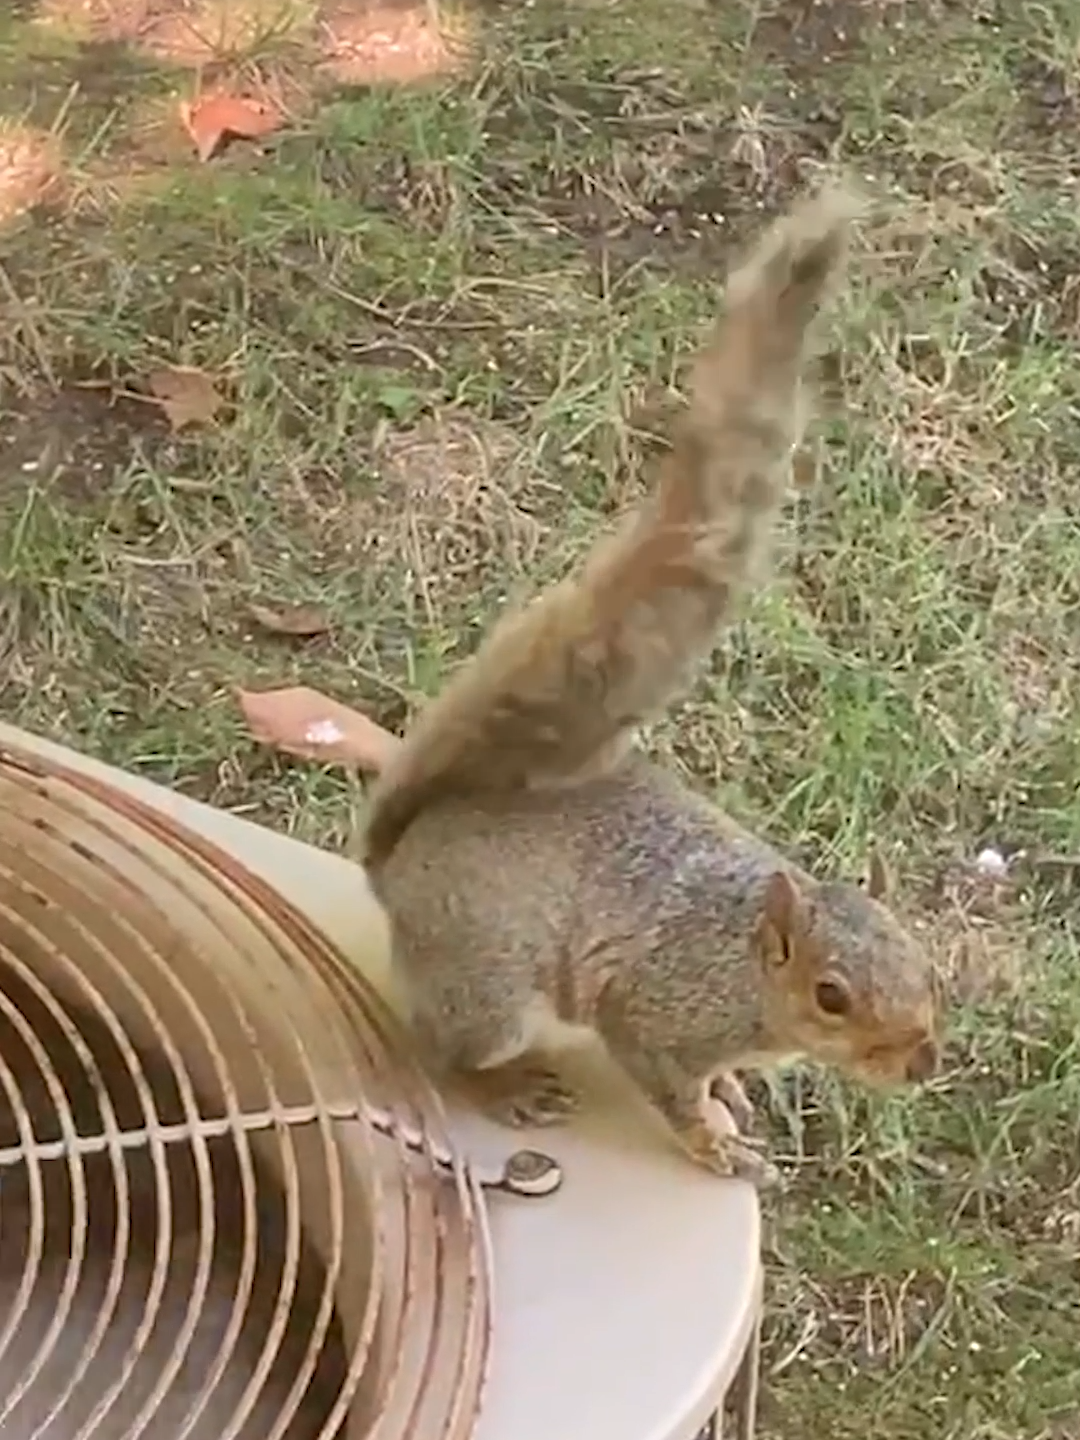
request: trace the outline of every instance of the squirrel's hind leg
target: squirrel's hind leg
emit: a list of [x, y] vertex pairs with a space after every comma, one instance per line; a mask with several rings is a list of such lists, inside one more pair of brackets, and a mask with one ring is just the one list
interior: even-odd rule
[[533, 947], [494, 949], [481, 921], [458, 907], [436, 933], [434, 925], [420, 926], [426, 916], [412, 911], [395, 928], [393, 962], [398, 992], [409, 1015], [422, 1060], [437, 1083], [460, 1091], [465, 1099], [501, 1123], [515, 1127], [556, 1124], [567, 1119], [577, 1107], [577, 1097], [546, 1060], [551, 1048], [544, 1039], [558, 1034], [550, 1003], [536, 986]]
[[497, 1013], [494, 1006], [443, 1005], [436, 1008], [427, 1003], [412, 1005], [412, 1021], [425, 1061], [438, 1078], [463, 1093], [466, 1099], [498, 1122], [516, 1128], [553, 1125], [566, 1121], [578, 1108], [578, 1095], [556, 1074], [537, 1040], [527, 1007], [519, 1013]]
[[514, 1127], [547, 1126], [565, 1122], [578, 1108], [579, 1098], [547, 1063], [541, 1052], [531, 1051], [499, 1063], [465, 1071], [457, 1066], [457, 1073], [466, 1092], [483, 1111], [501, 1123]]

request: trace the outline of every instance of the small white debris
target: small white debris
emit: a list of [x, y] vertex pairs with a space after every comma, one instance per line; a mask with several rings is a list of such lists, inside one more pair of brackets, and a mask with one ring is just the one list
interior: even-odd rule
[[998, 849], [992, 847], [987, 847], [980, 851], [975, 860], [975, 866], [981, 872], [991, 878], [1004, 878], [1008, 872], [1008, 862]]
[[341, 729], [333, 720], [326, 719], [314, 722], [306, 728], [304, 738], [306, 743], [314, 745], [332, 745], [345, 739], [344, 733]]

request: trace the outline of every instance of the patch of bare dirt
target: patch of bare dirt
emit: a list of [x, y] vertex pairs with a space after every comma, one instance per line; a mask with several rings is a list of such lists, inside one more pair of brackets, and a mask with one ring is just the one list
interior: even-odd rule
[[314, 8], [311, 0], [185, 0], [173, 4], [145, 28], [137, 43], [148, 53], [175, 64], [197, 67], [265, 52], [288, 42], [293, 44], [309, 42], [314, 36]]
[[463, 18], [422, 0], [332, 0], [321, 8], [319, 22], [323, 69], [338, 82], [349, 84], [411, 83], [453, 72], [459, 68], [468, 54], [467, 30]]
[[822, 67], [853, 59], [871, 33], [899, 33], [917, 23], [925, 24], [940, 18], [941, 0], [778, 0], [771, 9], [760, 17], [754, 31], [754, 44], [771, 58], [781, 60], [790, 73], [820, 75]]
[[122, 473], [143, 448], [160, 446], [168, 440], [168, 426], [155, 406], [124, 398], [111, 398], [106, 390], [70, 386], [21, 398], [10, 395], [0, 417], [0, 496], [16, 494], [33, 486], [46, 486], [73, 500], [91, 499], [107, 490], [117, 474]]
[[[526, 97], [511, 93], [494, 110], [493, 128], [518, 142], [515, 158], [488, 167], [488, 184], [512, 203], [522, 200], [533, 210], [537, 200], [555, 227], [572, 233], [592, 251], [620, 265], [654, 261], [686, 271], [711, 270], [725, 263], [731, 248], [761, 224], [762, 214], [775, 210], [829, 161], [841, 118], [820, 114], [815, 98], [782, 93], [735, 109], [694, 107], [669, 86], [651, 76], [615, 71], [594, 77], [593, 84], [554, 85], [546, 92], [535, 83]], [[582, 133], [594, 128], [613, 137], [608, 155], [593, 145], [587, 160], [577, 164], [572, 151], [554, 174], [546, 163], [524, 174], [516, 154], [530, 155], [546, 130], [562, 131], [571, 112]]]
[[1074, 136], [1080, 121], [1080, 97], [1067, 71], [1061, 66], [1038, 57], [1026, 56], [1015, 68], [1016, 84], [1024, 104], [1024, 118], [1029, 134], [1053, 141]]
[[522, 199], [534, 206], [538, 197], [552, 225], [577, 237], [590, 252], [620, 266], [653, 262], [691, 271], [716, 269], [726, 263], [731, 251], [760, 226], [763, 214], [775, 210], [792, 190], [800, 188], [825, 151], [806, 130], [746, 112], [734, 121], [690, 133], [682, 132], [677, 114], [672, 116], [672, 130], [635, 136], [615, 149], [608, 165], [540, 180], [539, 194], [515, 172], [494, 176], [490, 184], [511, 203]]
[[754, 33], [755, 45], [773, 57], [792, 62], [797, 68], [817, 71], [819, 67], [847, 57], [857, 49], [867, 27], [889, 10], [900, 11], [901, 5], [875, 4], [865, 0], [784, 0], [759, 18]]
[[171, 63], [198, 66], [243, 54], [313, 29], [314, 0], [43, 0], [38, 20], [83, 40], [124, 42]]
[[465, 20], [430, 0], [305, 0], [43, 0], [38, 21], [83, 41], [125, 43], [156, 59], [194, 68], [269, 55], [283, 46], [301, 47], [317, 70], [333, 81], [350, 84], [411, 83], [457, 69], [468, 51]]
[[49, 28], [61, 31], [72, 38], [82, 41], [125, 42], [137, 39], [158, 8], [154, 0], [39, 0], [35, 21]]
[[1080, 332], [1080, 251], [1074, 236], [1067, 233], [1037, 237], [1003, 230], [996, 253], [983, 268], [979, 277], [980, 288], [990, 314], [1000, 326], [1003, 340], [1021, 350], [1027, 344], [1032, 310], [1038, 305], [1045, 332], [1072, 345]]

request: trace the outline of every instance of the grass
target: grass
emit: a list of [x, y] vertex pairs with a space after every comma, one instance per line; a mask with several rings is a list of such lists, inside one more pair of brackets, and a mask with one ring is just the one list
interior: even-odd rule
[[[873, 1099], [811, 1073], [773, 1084], [767, 1120], [793, 1181], [769, 1213], [770, 1287], [763, 1435], [989, 1440], [1076, 1435], [1080, 1419], [1075, 1290], [1080, 1228], [1080, 1013], [1073, 881], [1080, 844], [1080, 529], [1073, 480], [1079, 458], [1077, 141], [1080, 137], [1080, 12], [1063, 0], [1028, 7], [907, 0], [703, 4], [697, 0], [544, 1], [482, 10], [482, 61], [465, 78], [422, 89], [327, 94], [259, 152], [237, 148], [201, 167], [168, 142], [169, 106], [191, 77], [117, 47], [109, 84], [83, 46], [31, 27], [29, 6], [0, 21], [0, 85], [6, 109], [62, 136], [73, 202], [11, 222], [0, 233], [0, 573], [0, 703], [15, 721], [311, 841], [341, 844], [351, 808], [339, 775], [269, 757], [245, 736], [230, 688], [303, 680], [399, 725], [464, 652], [506, 597], [559, 571], [639, 485], [649, 444], [634, 416], [677, 389], [680, 359], [714, 308], [726, 255], [804, 178], [839, 164], [865, 177], [879, 202], [829, 338], [827, 404], [814, 446], [818, 481], [795, 504], [781, 573], [721, 644], [713, 670], [653, 737], [654, 747], [740, 815], [827, 873], [856, 873], [873, 838], [902, 872], [908, 908], [944, 954], [957, 996], [947, 1072], [925, 1095]], [[223, 372], [233, 408], [222, 424], [176, 434], [132, 391], [162, 361]], [[331, 633], [302, 643], [260, 633], [247, 609], [253, 601], [320, 604]], [[1008, 885], [989, 887], [972, 862], [987, 843], [1011, 856]]]

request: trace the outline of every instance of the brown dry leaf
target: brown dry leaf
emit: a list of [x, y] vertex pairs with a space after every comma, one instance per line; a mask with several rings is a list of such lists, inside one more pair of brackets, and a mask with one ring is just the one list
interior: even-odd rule
[[58, 182], [59, 150], [55, 137], [12, 123], [0, 121], [0, 222], [11, 219], [42, 201], [54, 190]]
[[147, 386], [151, 395], [161, 406], [174, 430], [179, 430], [187, 425], [212, 422], [225, 402], [218, 390], [212, 377], [196, 367], [167, 365], [154, 370], [147, 378]]
[[280, 111], [268, 102], [248, 96], [237, 96], [219, 92], [202, 96], [192, 102], [182, 101], [180, 105], [181, 118], [196, 147], [201, 161], [208, 161], [228, 137], [256, 139], [271, 133], [281, 125], [283, 117]]
[[401, 742], [396, 737], [363, 714], [308, 687], [291, 687], [277, 690], [254, 692], [237, 689], [236, 694], [252, 734], [259, 741], [285, 753], [323, 763], [337, 763], [377, 774], [383, 769]]
[[274, 634], [303, 638], [310, 638], [325, 634], [331, 629], [328, 616], [319, 607], [308, 605], [286, 606], [266, 606], [255, 603], [248, 607], [252, 619], [264, 629]]

